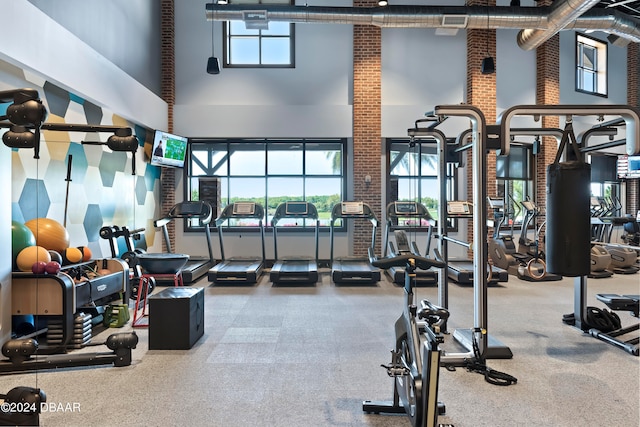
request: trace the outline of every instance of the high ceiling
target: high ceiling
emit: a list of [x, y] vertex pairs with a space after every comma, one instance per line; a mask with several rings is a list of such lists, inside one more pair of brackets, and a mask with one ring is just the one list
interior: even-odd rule
[[636, 0], [601, 0], [599, 4], [595, 7], [604, 8], [613, 8], [617, 10], [622, 13], [630, 15], [640, 20], [640, 1]]

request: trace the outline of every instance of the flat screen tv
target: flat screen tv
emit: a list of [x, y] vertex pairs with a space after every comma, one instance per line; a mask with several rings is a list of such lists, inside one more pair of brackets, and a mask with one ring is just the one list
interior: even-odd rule
[[640, 178], [640, 156], [629, 156], [628, 159], [628, 177], [631, 178]]
[[184, 167], [187, 149], [188, 139], [184, 137], [157, 130], [155, 132], [151, 155], [151, 164], [156, 166], [173, 167]]
[[624, 155], [618, 157], [617, 168], [618, 177], [624, 179], [640, 178], [640, 156], [628, 156]]

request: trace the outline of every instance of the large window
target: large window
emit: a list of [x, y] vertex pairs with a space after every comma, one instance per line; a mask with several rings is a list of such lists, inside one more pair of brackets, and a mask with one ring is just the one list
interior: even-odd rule
[[[411, 145], [408, 140], [389, 140], [388, 144], [389, 150], [389, 163], [388, 192], [387, 203], [395, 201], [418, 201], [426, 207], [433, 218], [437, 220], [439, 207], [438, 162], [435, 142], [419, 142]], [[448, 164], [446, 181], [447, 193], [447, 200], [455, 200], [454, 166]], [[415, 220], [408, 218], [400, 218], [398, 223], [393, 226], [400, 227], [416, 226]], [[421, 227], [428, 226], [423, 223]]]
[[505, 199], [506, 213], [505, 226], [511, 226], [521, 223], [526, 213], [522, 207], [521, 202], [528, 200], [535, 200], [535, 195], [533, 186], [534, 168], [534, 158], [531, 144], [522, 144], [512, 143], [509, 156], [497, 156], [496, 161], [496, 175], [498, 186], [498, 196]]
[[576, 90], [582, 92], [603, 96], [607, 96], [607, 43], [578, 34], [576, 34]]
[[269, 21], [266, 11], [260, 9], [260, 4], [292, 4], [291, 0], [255, 0], [251, 1], [237, 0], [232, 4], [239, 4], [248, 3], [256, 5], [255, 11], [244, 11], [244, 21], [228, 21], [223, 23], [224, 49], [223, 67], [254, 68], [260, 67], [269, 68], [291, 68], [295, 67], [294, 30], [294, 24], [277, 21]]
[[[332, 206], [341, 201], [344, 193], [344, 156], [346, 141], [341, 139], [321, 140], [190, 140], [190, 158], [187, 170], [186, 191], [191, 200], [205, 200], [211, 203], [217, 214], [230, 203], [237, 201], [254, 201], [266, 208], [266, 224], [270, 225], [272, 217], [278, 204], [287, 201], [309, 201], [317, 207], [322, 227], [329, 227]], [[246, 221], [226, 224], [230, 226], [255, 226], [258, 222]], [[315, 224], [300, 222], [294, 226], [298, 229], [311, 228]]]

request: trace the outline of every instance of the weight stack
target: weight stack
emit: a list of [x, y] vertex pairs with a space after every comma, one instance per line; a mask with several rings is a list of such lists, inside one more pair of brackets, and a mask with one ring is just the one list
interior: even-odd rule
[[547, 183], [546, 214], [547, 218], [546, 233], [546, 262], [548, 272], [570, 277], [587, 276], [590, 272], [590, 221], [590, 196], [591, 166], [587, 163], [576, 161], [569, 162], [553, 163], [547, 167]]
[[92, 336], [92, 316], [81, 312], [75, 316], [74, 321], [73, 333], [71, 339], [70, 343], [71, 347], [76, 348], [81, 348], [85, 346], [91, 342]]
[[55, 317], [51, 317], [47, 322], [47, 327], [48, 329], [46, 334], [47, 346], [55, 346], [62, 345], [63, 341], [64, 333], [63, 319], [57, 316]]

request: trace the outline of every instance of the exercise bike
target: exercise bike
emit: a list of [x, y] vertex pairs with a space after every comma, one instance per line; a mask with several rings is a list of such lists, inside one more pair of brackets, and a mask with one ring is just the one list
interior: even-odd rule
[[447, 263], [409, 253], [387, 258], [377, 259], [369, 247], [369, 257], [372, 264], [378, 268], [405, 267], [405, 305], [402, 314], [395, 324], [396, 343], [392, 355], [391, 365], [383, 366], [390, 377], [394, 378], [393, 401], [363, 401], [363, 411], [370, 413], [407, 413], [413, 427], [437, 426], [437, 417], [445, 413], [445, 405], [437, 401], [441, 350], [438, 346], [445, 341], [440, 329], [446, 330], [446, 322], [449, 316], [448, 310], [433, 304], [427, 300], [422, 300], [419, 308], [415, 305], [413, 292], [416, 276], [416, 269], [428, 270], [432, 267], [445, 268]]

